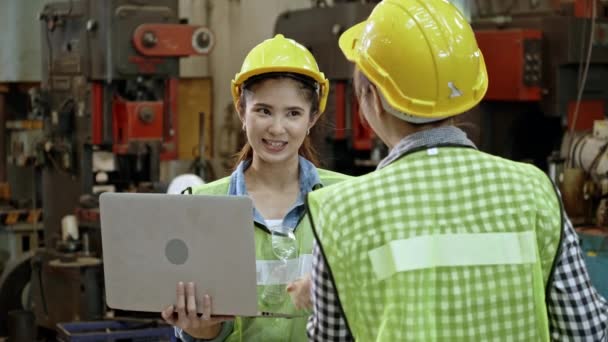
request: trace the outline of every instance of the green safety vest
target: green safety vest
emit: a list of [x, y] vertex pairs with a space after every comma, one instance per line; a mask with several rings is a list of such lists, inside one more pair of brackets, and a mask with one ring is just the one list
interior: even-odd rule
[[543, 172], [531, 165], [513, 162], [468, 148], [444, 147], [415, 151], [376, 172], [310, 193], [307, 200], [315, 234], [331, 273], [347, 325], [357, 341], [549, 341], [548, 319], [545, 301], [545, 289], [560, 242], [562, 227], [561, 205], [551, 182]]
[[[303, 311], [297, 312], [288, 294], [285, 292], [286, 299], [278, 306], [265, 303], [261, 298], [266, 286], [286, 286], [286, 283], [278, 284], [267, 277], [273, 267], [279, 262], [272, 250], [271, 235], [266, 227], [255, 224], [256, 262], [258, 277], [258, 305], [259, 311], [267, 311], [302, 315], [297, 318], [251, 318], [239, 317], [235, 319], [233, 332], [227, 337], [226, 341], [307, 341], [306, 328], [308, 313]], [[298, 224], [294, 233], [298, 247], [298, 258], [286, 261], [290, 264], [310, 264], [314, 240], [309, 219], [303, 217]], [[191, 192], [196, 195], [228, 195], [230, 177], [226, 177], [195, 188]], [[351, 178], [348, 176], [317, 168], [322, 185], [326, 186]], [[302, 276], [308, 270], [301, 269]]]

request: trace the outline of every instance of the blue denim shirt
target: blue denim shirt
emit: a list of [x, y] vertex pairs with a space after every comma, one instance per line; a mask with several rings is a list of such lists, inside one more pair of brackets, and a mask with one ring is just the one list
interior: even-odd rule
[[[306, 196], [315, 186], [321, 183], [316, 167], [308, 160], [300, 156], [299, 159], [299, 177], [300, 191], [296, 201], [283, 219], [283, 226], [288, 227], [293, 231], [302, 217], [306, 214], [305, 201]], [[248, 196], [245, 180], [244, 172], [251, 165], [251, 159], [240, 163], [230, 177], [230, 181], [228, 195], [237, 195]], [[179, 328], [175, 327], [176, 336], [186, 342], [209, 341], [222, 341], [232, 333], [233, 327], [233, 322], [224, 322], [219, 335], [214, 340], [203, 340], [193, 338]], [[266, 223], [260, 212], [254, 206], [253, 213], [255, 222], [266, 227]]]
[[[321, 183], [316, 167], [308, 160], [300, 156], [299, 159], [299, 177], [300, 191], [296, 201], [283, 219], [283, 226], [288, 227], [293, 231], [300, 220], [305, 213], [305, 197], [308, 192], [312, 191], [314, 186]], [[237, 195], [248, 196], [245, 181], [244, 171], [250, 166], [251, 161], [249, 160], [240, 163], [230, 177], [229, 195]], [[254, 207], [254, 221], [261, 225], [266, 226], [265, 220], [257, 209]]]

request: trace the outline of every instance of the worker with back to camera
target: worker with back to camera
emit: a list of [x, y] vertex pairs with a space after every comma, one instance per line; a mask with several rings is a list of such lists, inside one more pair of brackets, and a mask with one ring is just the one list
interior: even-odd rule
[[463, 131], [453, 125], [453, 117], [470, 109], [481, 101], [488, 87], [486, 67], [471, 27], [456, 8], [445, 0], [384, 0], [377, 5], [366, 21], [351, 28], [340, 36], [339, 45], [348, 60], [355, 64], [354, 85], [362, 114], [373, 130], [391, 150], [375, 172], [310, 193], [306, 201], [317, 243], [313, 253], [312, 292], [313, 312], [308, 327], [309, 338], [314, 341], [449, 341], [606, 341], [608, 319], [608, 304], [591, 285], [575, 232], [562, 207], [560, 197], [551, 181], [543, 172], [532, 165], [507, 160], [478, 151]]
[[[248, 141], [240, 153], [235, 171], [230, 176], [192, 189], [193, 195], [247, 195], [252, 199], [254, 206], [254, 222], [256, 249], [256, 265], [258, 272], [258, 305], [260, 310], [298, 315], [296, 318], [246, 318], [210, 317], [211, 298], [203, 293], [195, 293], [195, 284], [178, 282], [176, 307], [168, 306], [161, 316], [176, 328], [177, 335], [185, 341], [209, 340], [222, 341], [305, 341], [308, 312], [297, 308], [289, 298], [290, 292], [310, 294], [309, 277], [314, 239], [304, 204], [305, 195], [315, 189], [345, 180], [348, 176], [315, 167], [317, 162], [309, 137], [310, 131], [325, 108], [330, 85], [310, 52], [296, 41], [278, 35], [259, 44], [250, 51], [232, 83], [233, 99]], [[285, 272], [301, 276], [286, 280], [283, 265], [300, 269]], [[202, 299], [204, 315], [198, 318], [196, 304], [197, 297]]]

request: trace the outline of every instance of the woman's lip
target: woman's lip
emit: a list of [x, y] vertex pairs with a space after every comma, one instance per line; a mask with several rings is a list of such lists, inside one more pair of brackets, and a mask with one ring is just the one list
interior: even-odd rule
[[265, 139], [262, 139], [263, 142], [266, 148], [272, 151], [278, 152], [283, 150], [286, 147], [287, 143], [288, 142], [280, 141], [273, 141]]

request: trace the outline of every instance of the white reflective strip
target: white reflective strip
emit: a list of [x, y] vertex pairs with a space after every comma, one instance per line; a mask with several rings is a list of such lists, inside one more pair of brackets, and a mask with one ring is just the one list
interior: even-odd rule
[[519, 233], [491, 233], [469, 234], [451, 234], [415, 237], [415, 238], [393, 241], [368, 253], [374, 272], [379, 280], [385, 279], [396, 273], [415, 270], [438, 267], [489, 265], [534, 263], [537, 259], [535, 233], [531, 231]]
[[312, 268], [312, 254], [302, 254], [299, 258], [291, 259], [285, 261], [277, 260], [256, 260], [257, 285], [272, 285], [287, 284], [311, 272]]

